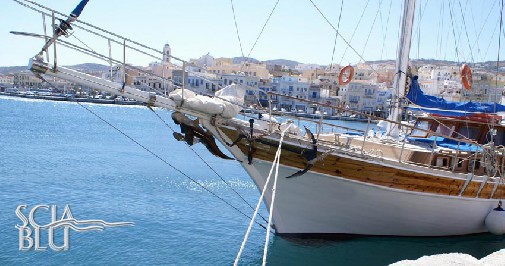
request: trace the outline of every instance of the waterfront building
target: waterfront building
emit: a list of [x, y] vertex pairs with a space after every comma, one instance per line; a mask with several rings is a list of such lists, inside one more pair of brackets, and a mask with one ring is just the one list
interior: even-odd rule
[[272, 108], [276, 107], [278, 104], [278, 97], [279, 96], [275, 95], [268, 96], [267, 92], [277, 92], [277, 90], [275, 87], [275, 91], [273, 85], [270, 79], [260, 79], [259, 83], [258, 84], [258, 94], [259, 100], [262, 106], [264, 107], [268, 107], [268, 102], [270, 98], [272, 101]]
[[224, 74], [220, 75], [220, 80], [219, 85], [223, 87], [228, 85], [235, 84], [239, 85], [246, 90], [244, 101], [246, 105], [258, 104], [260, 99], [259, 94], [259, 89], [260, 77], [256, 76], [249, 75], [242, 72], [237, 74]]
[[302, 72], [305, 71], [309, 70], [313, 70], [322, 69], [322, 66], [317, 64], [305, 64], [299, 63], [296, 67], [295, 65], [295, 70]]
[[206, 53], [208, 54], [204, 55], [197, 59], [190, 59], [190, 63], [194, 64], [196, 66], [203, 68], [212, 67], [216, 65], [216, 62], [219, 62], [219, 60], [216, 60], [212, 55], [211, 57], [210, 53]]
[[7, 88], [12, 88], [14, 85], [14, 76], [12, 75], [0, 75], [0, 90], [3, 91]]
[[140, 71], [133, 69], [127, 66], [125, 71], [122, 65], [118, 64], [118, 65], [113, 66], [111, 70], [103, 72], [102, 77], [103, 78], [114, 82], [121, 83], [125, 82], [125, 85], [133, 85], [135, 77], [136, 77], [140, 75]]
[[[197, 93], [202, 94], [212, 94], [219, 89], [220, 80], [216, 74], [203, 72], [197, 72], [201, 69], [195, 68], [189, 68], [185, 72], [185, 87]], [[182, 74], [183, 74], [182, 70], [173, 70], [173, 80], [174, 84], [178, 86], [182, 86]]]
[[13, 81], [14, 86], [21, 89], [38, 88], [42, 87], [42, 80], [36, 77], [35, 76], [31, 71], [26, 70], [14, 74]]
[[453, 65], [447, 66], [425, 65], [418, 69], [419, 82], [423, 91], [427, 94], [444, 98], [445, 100], [458, 102], [463, 101], [486, 102], [501, 102], [501, 96], [504, 89], [500, 86], [496, 87], [496, 75], [493, 73], [488, 73], [477, 68], [473, 72], [472, 78], [473, 82], [471, 90], [467, 90], [462, 86], [460, 71], [460, 66]]
[[269, 78], [270, 74], [265, 63], [258, 63], [248, 62], [244, 61], [234, 65], [232, 58], [215, 58], [208, 53], [204, 55], [197, 59], [190, 59], [190, 63], [195, 66], [199, 67], [209, 72], [217, 75], [234, 74], [242, 74], [250, 76], [256, 76], [261, 79], [265, 79]]
[[343, 103], [345, 108], [356, 111], [363, 112], [371, 114], [379, 112], [384, 112], [388, 107], [387, 105], [388, 101], [391, 97], [392, 89], [388, 89], [382, 82], [381, 84], [371, 83], [367, 81], [353, 81], [346, 86], [342, 91], [345, 99]]
[[[144, 91], [153, 91], [153, 90], [160, 93], [165, 94], [169, 91], [169, 87], [168, 83], [163, 81], [161, 78], [146, 74], [142, 73], [141, 72], [138, 76], [134, 77], [134, 80], [133, 85], [137, 88]], [[166, 87], [167, 91], [165, 89]]]
[[[281, 94], [297, 98], [298, 99], [308, 100], [308, 90], [310, 85], [305, 79], [297, 77], [289, 76], [278, 77], [272, 78], [272, 90], [275, 86], [276, 91]], [[308, 106], [307, 102], [299, 101], [295, 100], [297, 99], [283, 97], [279, 97], [277, 109], [285, 109], [286, 111], [307, 112]]]

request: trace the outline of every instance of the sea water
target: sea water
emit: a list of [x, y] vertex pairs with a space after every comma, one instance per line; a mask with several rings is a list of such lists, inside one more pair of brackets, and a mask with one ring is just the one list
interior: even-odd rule
[[[76, 103], [33, 100], [0, 96], [0, 265], [29, 264], [96, 264], [119, 265], [155, 264], [202, 265], [229, 265], [233, 263], [249, 223], [249, 219], [194, 183], [174, 168], [189, 176], [250, 217], [253, 212], [218, 176], [183, 143], [175, 140], [170, 129], [146, 107], [87, 104], [83, 105], [111, 124], [109, 125]], [[404, 259], [415, 259], [424, 255], [452, 252], [464, 252], [480, 258], [505, 247], [505, 237], [483, 234], [470, 236], [446, 238], [404, 238], [366, 237], [332, 240], [273, 237], [269, 245], [267, 261], [269, 265], [315, 265], [328, 264], [351, 265], [384, 265]], [[54, 251], [49, 247], [44, 251], [19, 251], [19, 230], [14, 226], [24, 224], [15, 211], [22, 204], [28, 205], [24, 212], [27, 217], [30, 209], [38, 205], [56, 206], [58, 220], [67, 204], [76, 220], [100, 219], [109, 222], [133, 222], [134, 226], [112, 227], [99, 231], [69, 232], [69, 251]], [[260, 193], [238, 162], [225, 160], [213, 156], [199, 143], [193, 149], [254, 207]], [[256, 265], [262, 262], [265, 230], [255, 224], [241, 260], [245, 265]], [[34, 216], [39, 224], [48, 224], [51, 219], [50, 210], [38, 209]], [[155, 109], [170, 127], [177, 129], [170, 119], [170, 111]], [[167, 162], [162, 161], [116, 130], [113, 126]], [[59, 246], [63, 241], [62, 228], [56, 230], [55, 241]], [[40, 246], [47, 246], [47, 230], [42, 230]], [[266, 218], [268, 214], [263, 207], [260, 213]]]

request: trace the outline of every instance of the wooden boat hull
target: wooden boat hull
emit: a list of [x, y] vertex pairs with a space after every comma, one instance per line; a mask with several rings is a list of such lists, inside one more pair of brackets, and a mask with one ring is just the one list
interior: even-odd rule
[[[273, 216], [277, 233], [290, 235], [317, 234], [343, 234], [405, 236], [445, 236], [470, 234], [487, 232], [484, 222], [487, 215], [498, 203], [498, 199], [489, 199], [493, 185], [489, 185], [487, 193], [481, 192], [483, 197], [479, 198], [471, 195], [458, 196], [458, 192], [464, 184], [465, 179], [455, 179], [446, 184], [446, 178], [418, 172], [399, 169], [378, 164], [373, 164], [358, 158], [353, 158], [345, 154], [328, 156], [324, 160], [339, 161], [345, 163], [331, 165], [326, 161], [319, 162], [307, 174], [294, 178], [285, 178], [302, 169], [304, 164], [297, 165], [289, 161], [293, 152], [283, 148]], [[242, 165], [254, 181], [260, 192], [263, 188], [272, 164], [271, 157], [277, 148], [267, 148], [265, 144], [255, 145], [255, 158], [252, 164], [247, 163], [247, 151], [245, 141], [233, 147], [226, 146], [235, 157], [242, 161]], [[225, 143], [231, 143], [235, 135], [223, 127], [219, 132], [210, 125], [206, 125]], [[266, 205], [270, 206], [272, 181], [264, 198]], [[477, 190], [482, 182], [471, 182], [472, 191]], [[390, 178], [389, 182], [382, 183], [373, 181]], [[411, 184], [406, 186], [403, 180], [410, 180]], [[437, 181], [443, 184], [437, 187]]]

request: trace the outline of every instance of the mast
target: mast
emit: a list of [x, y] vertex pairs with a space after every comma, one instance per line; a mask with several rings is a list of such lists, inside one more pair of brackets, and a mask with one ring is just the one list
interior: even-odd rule
[[[409, 60], [409, 56], [411, 44], [411, 39], [414, 19], [415, 7], [415, 0], [404, 0], [404, 9], [402, 21], [402, 26], [399, 41], [397, 58], [395, 68], [395, 74], [393, 82], [393, 93], [392, 95], [393, 107], [388, 120], [393, 120], [399, 123], [401, 122], [401, 99], [404, 95], [406, 83], [406, 77]], [[399, 134], [399, 129], [397, 124], [388, 123], [386, 135], [395, 138], [397, 138]]]

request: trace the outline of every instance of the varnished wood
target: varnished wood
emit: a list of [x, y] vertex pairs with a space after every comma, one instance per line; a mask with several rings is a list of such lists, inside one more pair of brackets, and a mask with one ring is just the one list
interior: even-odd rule
[[[463, 187], [466, 180], [432, 175], [432, 174], [410, 171], [359, 160], [355, 160], [332, 153], [320, 160], [316, 162], [310, 171], [339, 177], [351, 180], [397, 189], [442, 195], [457, 196]], [[300, 169], [304, 169], [307, 164], [306, 159], [301, 155], [304, 148], [299, 146], [283, 143], [282, 148], [283, 149], [280, 160], [280, 164]], [[278, 142], [265, 138], [261, 138], [254, 142], [253, 158], [269, 161], [273, 161], [278, 146]], [[462, 196], [465, 197], [476, 197], [481, 184], [479, 181], [471, 181]], [[489, 198], [494, 187], [494, 183], [490, 179], [481, 192], [478, 198]], [[225, 127], [218, 128], [231, 140], [237, 139], [238, 135], [238, 131]], [[236, 144], [243, 153], [247, 155], [249, 149], [247, 140], [243, 140]], [[493, 198], [497, 198], [505, 193], [504, 185], [500, 185], [494, 194]], [[307, 141], [307, 149], [311, 148]], [[415, 156], [415, 153], [408, 156]], [[322, 155], [319, 151], [318, 156]], [[293, 169], [293, 173], [297, 171]]]

